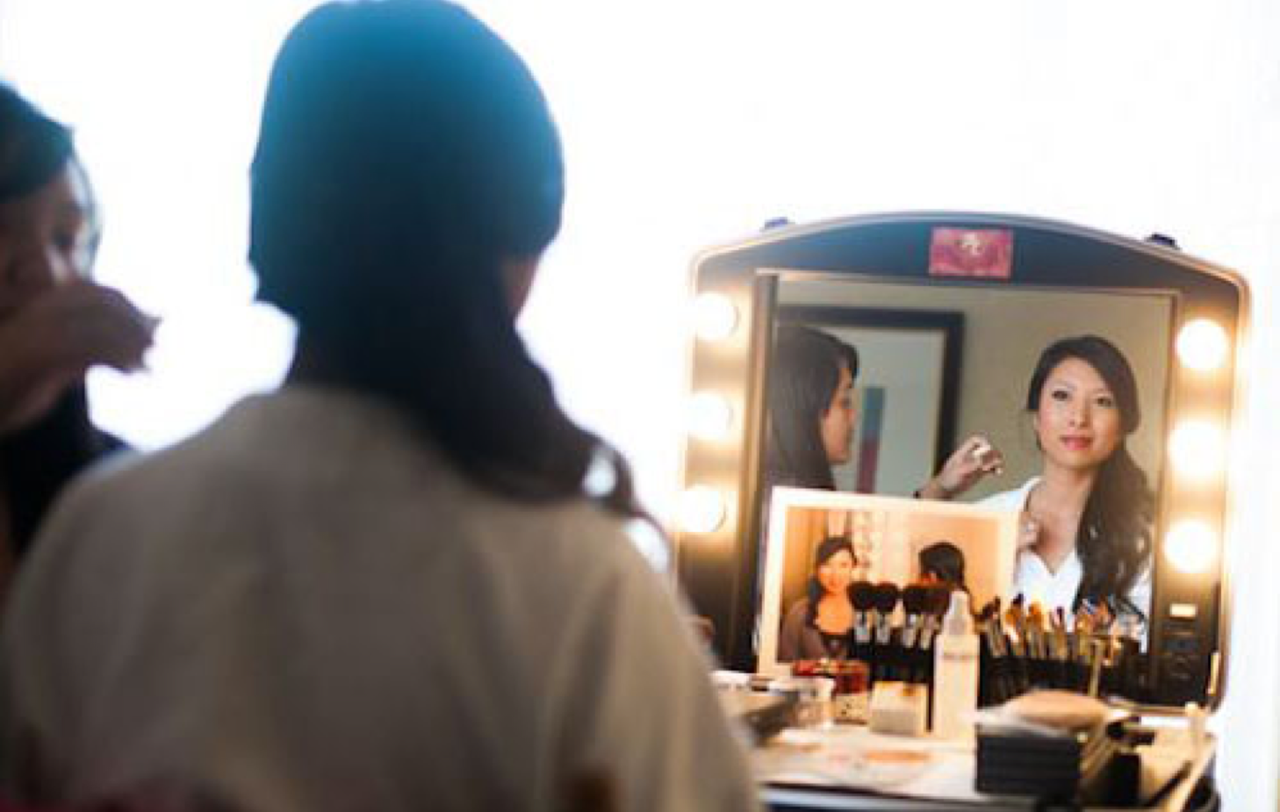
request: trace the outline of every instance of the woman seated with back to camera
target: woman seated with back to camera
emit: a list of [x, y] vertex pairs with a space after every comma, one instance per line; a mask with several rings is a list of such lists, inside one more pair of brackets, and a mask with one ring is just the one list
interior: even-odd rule
[[11, 565], [24, 557], [37, 529], [58, 493], [74, 476], [121, 445], [121, 441], [95, 428], [89, 417], [83, 377], [91, 366], [104, 365], [123, 371], [138, 369], [156, 324], [116, 291], [90, 281], [89, 273], [99, 237], [95, 201], [67, 128], [48, 118], [11, 88], [0, 84], [0, 562], [0, 596], [5, 590]]
[[[288, 36], [272, 70], [252, 173], [251, 257], [264, 299], [294, 316], [300, 332], [294, 365], [281, 391], [240, 401], [213, 426], [172, 449], [78, 482], [54, 512], [16, 591], [3, 638], [9, 790], [36, 801], [82, 803], [123, 798], [141, 809], [348, 810], [754, 809], [757, 795], [742, 753], [717, 704], [700, 650], [680, 618], [678, 602], [625, 536], [622, 523], [642, 516], [621, 456], [567, 418], [514, 327], [541, 254], [559, 229], [563, 176], [559, 139], [541, 91], [518, 55], [461, 8], [429, 0], [327, 3], [307, 15]], [[612, 467], [612, 486], [589, 497], [582, 483], [592, 463]]]

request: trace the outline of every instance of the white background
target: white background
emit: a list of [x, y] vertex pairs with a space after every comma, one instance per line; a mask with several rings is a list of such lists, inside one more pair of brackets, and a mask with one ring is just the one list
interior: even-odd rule
[[[1165, 231], [1192, 253], [1241, 270], [1251, 282], [1255, 303], [1246, 414], [1234, 438], [1237, 509], [1230, 553], [1237, 589], [1230, 689], [1220, 726], [1229, 739], [1218, 768], [1229, 809], [1276, 809], [1280, 599], [1276, 578], [1277, 383], [1270, 373], [1280, 342], [1276, 313], [1280, 245], [1280, 5], [1268, 0], [1197, 2], [856, 2], [494, 2], [472, 4], [524, 53], [541, 79], [562, 127], [570, 171], [565, 234], [550, 253], [524, 325], [531, 344], [552, 371], [569, 410], [630, 454], [647, 501], [665, 515], [673, 501], [685, 359], [682, 308], [689, 262], [697, 249], [743, 236], [778, 214], [800, 221], [886, 210], [951, 208], [1035, 214], [1134, 236]], [[147, 377], [128, 381], [94, 378], [99, 420], [145, 446], [168, 442], [205, 424], [241, 392], [273, 384], [285, 364], [290, 328], [271, 313], [249, 306], [253, 284], [244, 267], [247, 168], [268, 61], [285, 29], [308, 4], [297, 0], [0, 0], [0, 71], [75, 127], [105, 208], [107, 231], [98, 271], [166, 320]]]

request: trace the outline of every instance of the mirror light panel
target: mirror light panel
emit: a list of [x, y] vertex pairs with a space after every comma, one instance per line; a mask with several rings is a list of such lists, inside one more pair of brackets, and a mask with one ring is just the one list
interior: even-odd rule
[[696, 534], [707, 534], [716, 531], [723, 524], [726, 517], [726, 501], [724, 495], [717, 489], [704, 485], [693, 485], [681, 494], [677, 510], [677, 517], [680, 527], [684, 532]]
[[711, 441], [723, 440], [728, 436], [733, 424], [733, 410], [727, 398], [716, 392], [705, 391], [694, 394], [688, 402], [687, 427], [690, 435], [699, 439]]
[[693, 307], [694, 330], [697, 337], [705, 341], [722, 341], [732, 336], [739, 320], [737, 309], [727, 296], [719, 293], [710, 292], [699, 295], [695, 300]]
[[1205, 481], [1221, 474], [1225, 463], [1226, 443], [1224, 432], [1216, 425], [1207, 421], [1187, 420], [1178, 424], [1170, 434], [1169, 451], [1172, 461], [1180, 476], [1190, 481]]
[[1229, 342], [1225, 331], [1219, 324], [1207, 319], [1196, 319], [1187, 323], [1179, 333], [1176, 342], [1177, 354], [1182, 364], [1191, 369], [1202, 372], [1212, 371], [1222, 366], [1228, 354]]
[[1163, 552], [1166, 560], [1181, 572], [1191, 575], [1199, 574], [1205, 572], [1216, 562], [1219, 539], [1207, 523], [1194, 519], [1185, 519], [1175, 523], [1164, 537]]

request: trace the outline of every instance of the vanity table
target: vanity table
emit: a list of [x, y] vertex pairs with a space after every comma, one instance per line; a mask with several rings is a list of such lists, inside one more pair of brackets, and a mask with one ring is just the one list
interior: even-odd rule
[[[1139, 656], [1123, 697], [1142, 717], [1177, 716], [1186, 702], [1214, 711], [1225, 692], [1232, 586], [1224, 552], [1230, 531], [1227, 443], [1242, 384], [1237, 357], [1247, 337], [1248, 291], [1239, 273], [1183, 253], [1168, 238], [1140, 240], [1037, 217], [963, 212], [905, 212], [773, 228], [740, 242], [707, 250], [695, 259], [690, 283], [697, 325], [690, 342], [690, 428], [684, 451], [682, 493], [675, 532], [677, 574], [694, 607], [715, 629], [714, 649], [726, 669], [772, 672], [778, 620], [803, 592], [819, 537], [844, 534], [860, 556], [868, 535], [876, 544], [903, 545], [905, 561], [927, 540], [894, 514], [827, 501], [818, 513], [796, 515], [820, 528], [794, 531], [767, 510], [774, 491], [763, 475], [770, 418], [767, 398], [777, 327], [788, 323], [827, 333], [857, 348], [859, 387], [879, 388], [877, 420], [854, 450], [858, 470], [836, 473], [837, 491], [910, 499], [966, 435], [985, 434], [1004, 452], [1008, 477], [991, 490], [1015, 487], [1037, 472], [1038, 447], [1024, 433], [1025, 380], [1041, 349], [1066, 336], [1098, 335], [1118, 345], [1136, 369], [1143, 421], [1128, 445], [1156, 497], [1148, 565], [1152, 587]], [[792, 752], [757, 751], [765, 799], [774, 809], [1043, 809], [1030, 798], [981, 795], [973, 790], [973, 751], [926, 739], [886, 742], [857, 727], [783, 736]], [[1170, 761], [1188, 765], [1151, 809], [1185, 810], [1212, 767], [1212, 740], [1194, 752], [1170, 744]], [[890, 780], [861, 764], [859, 752], [905, 748], [924, 754], [917, 774]], [[783, 544], [781, 575], [766, 578], [764, 563]], [[817, 767], [843, 764], [836, 778]]]
[[[773, 810], [855, 810], [943, 812], [978, 809], [1013, 812], [1079, 808], [1066, 804], [1048, 804], [1028, 796], [998, 796], [974, 790], [975, 762], [974, 746], [926, 738], [912, 740], [869, 732], [865, 727], [853, 726], [821, 731], [787, 730], [772, 743], [754, 749], [753, 763], [762, 783], [764, 802]], [[1165, 749], [1173, 773], [1156, 803], [1133, 808], [1177, 812], [1194, 808], [1187, 805], [1213, 759], [1216, 743], [1211, 739], [1197, 752], [1186, 742], [1170, 742]], [[888, 764], [865, 761], [861, 754], [892, 754], [895, 759], [912, 753], [920, 759]]]

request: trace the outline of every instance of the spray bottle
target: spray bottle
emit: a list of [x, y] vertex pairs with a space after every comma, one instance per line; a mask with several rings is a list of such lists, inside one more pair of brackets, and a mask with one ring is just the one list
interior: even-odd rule
[[976, 710], [979, 685], [979, 642], [975, 630], [969, 604], [969, 595], [961, 589], [951, 592], [949, 608], [935, 642], [935, 663], [933, 679], [933, 728], [935, 735], [944, 738], [970, 738], [973, 734], [972, 716]]

